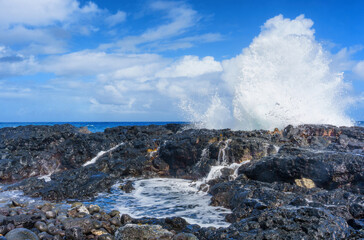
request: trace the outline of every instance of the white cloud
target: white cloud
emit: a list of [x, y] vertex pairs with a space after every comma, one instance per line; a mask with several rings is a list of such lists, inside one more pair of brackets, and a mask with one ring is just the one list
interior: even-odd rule
[[3, 82], [0, 82], [0, 99], [9, 98], [26, 98], [31, 96], [32, 95], [32, 91], [30, 88], [22, 87], [12, 86]]
[[178, 5], [174, 3], [168, 2], [155, 2], [150, 6], [154, 9], [162, 11], [167, 11], [167, 17], [170, 22], [166, 24], [160, 26], [156, 28], [153, 28], [148, 30], [140, 36], [142, 41], [151, 41], [173, 36], [178, 35], [184, 32], [189, 28], [193, 26], [199, 19], [197, 12], [184, 4]]
[[126, 77], [135, 77], [140, 75], [144, 71], [141, 71], [141, 67], [147, 67], [151, 64], [162, 63], [165, 61], [161, 56], [154, 54], [127, 54], [113, 53], [99, 52], [86, 50], [84, 51], [76, 52], [59, 56], [51, 56], [43, 61], [43, 71], [55, 73], [60, 76], [95, 76], [103, 74], [107, 74], [107, 77], [115, 76]]
[[30, 1], [24, 0], [0, 0], [0, 25], [7, 28], [15, 24], [24, 24], [32, 26], [46, 26], [54, 23], [55, 22], [62, 22], [68, 19], [72, 13], [79, 9], [79, 5], [77, 1], [71, 0], [34, 0]]
[[204, 74], [218, 72], [222, 72], [222, 67], [220, 62], [215, 61], [213, 57], [205, 57], [201, 60], [196, 56], [185, 56], [171, 66], [161, 71], [157, 75], [158, 77], [165, 78], [188, 77], [190, 78], [199, 76]]
[[100, 45], [100, 49], [113, 49], [124, 52], [136, 52], [144, 50], [151, 51], [151, 50], [158, 51], [173, 50], [193, 47], [195, 43], [220, 41], [222, 38], [220, 34], [216, 33], [209, 33], [193, 36], [182, 36], [198, 24], [201, 18], [198, 13], [187, 4], [180, 2], [172, 2], [159, 1], [155, 2], [152, 2], [149, 7], [153, 11], [165, 13], [162, 19], [166, 21], [158, 25], [159, 26], [149, 28], [139, 35], [127, 36], [123, 38], [115, 43], [103, 44]]
[[65, 32], [71, 32], [79, 34], [89, 34], [97, 28], [89, 24], [93, 15], [103, 12], [95, 3], [89, 2], [81, 7], [77, 0], [36, 0], [32, 1], [24, 0], [14, 0], [10, 1], [4, 0], [0, 0], [0, 44], [5, 44], [9, 46], [21, 46], [23, 53], [48, 54], [60, 53], [66, 51], [66, 40], [68, 36], [60, 33], [59, 29]]
[[362, 61], [358, 62], [355, 66], [354, 65], [353, 72], [363, 80], [364, 80], [364, 61]]
[[126, 13], [122, 11], [118, 10], [116, 14], [110, 16], [105, 19], [106, 23], [110, 25], [110, 26], [114, 26], [125, 21], [126, 19]]
[[42, 27], [52, 25], [57, 23], [72, 22], [75, 15], [95, 13], [101, 11], [94, 2], [89, 2], [85, 5], [81, 7], [79, 2], [76, 0], [34, 0], [30, 1], [26, 0], [0, 0], [0, 26], [7, 28], [11, 28], [15, 25], [20, 25], [36, 27]]
[[33, 56], [27, 57], [24, 56], [15, 52], [8, 48], [4, 46], [0, 46], [0, 79], [6, 77], [13, 76], [30, 74], [38, 71], [38, 65], [34, 57]]
[[205, 43], [221, 41], [223, 38], [222, 34], [216, 33], [209, 33], [205, 34], [197, 35], [195, 36], [185, 37], [174, 39], [165, 39], [162, 41], [148, 43], [143, 46], [147, 49], [154, 49], [157, 51], [163, 51], [172, 50], [185, 49], [193, 47], [200, 43]]
[[[63, 88], [70, 89], [74, 88], [74, 92], [82, 88], [82, 92], [86, 92], [89, 99], [93, 99], [93, 110], [98, 109], [104, 105], [108, 109], [128, 111], [134, 110], [144, 112], [149, 108], [162, 109], [167, 105], [170, 105], [190, 96], [211, 94], [215, 88], [219, 86], [218, 82], [220, 73], [222, 70], [221, 62], [215, 61], [213, 57], [205, 57], [201, 59], [196, 56], [186, 56], [175, 61], [155, 54], [123, 54], [89, 51], [83, 51], [59, 56], [53, 56], [45, 59], [39, 63], [42, 72], [46, 72], [55, 73], [60, 79], [54, 82], [49, 82], [48, 85], [54, 85], [56, 89]], [[84, 79], [88, 79], [83, 86]]]
[[359, 62], [353, 59], [353, 55], [362, 50], [363, 50], [363, 46], [359, 45], [357, 46], [351, 47], [347, 48], [347, 47], [340, 49], [336, 54], [332, 55], [332, 60], [330, 64], [332, 68], [339, 72], [348, 72], [353, 71], [355, 74], [355, 67], [357, 63]]

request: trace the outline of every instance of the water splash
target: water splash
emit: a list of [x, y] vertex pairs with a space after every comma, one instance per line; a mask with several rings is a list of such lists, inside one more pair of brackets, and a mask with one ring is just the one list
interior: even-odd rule
[[215, 128], [228, 128], [245, 130], [282, 128], [289, 124], [326, 124], [351, 126], [354, 122], [344, 113], [350, 102], [345, 96], [347, 86], [343, 80], [343, 74], [335, 70], [331, 64], [331, 56], [315, 38], [312, 26], [313, 22], [302, 15], [292, 20], [279, 15], [267, 21], [262, 27], [261, 32], [252, 42], [248, 48], [243, 49], [242, 53], [234, 58], [222, 62], [223, 68], [222, 78], [225, 86], [216, 90], [217, 94], [209, 94], [204, 101], [198, 100], [205, 104], [204, 108], [190, 100], [184, 100], [183, 110], [188, 113], [192, 121], [199, 123], [198, 127]]

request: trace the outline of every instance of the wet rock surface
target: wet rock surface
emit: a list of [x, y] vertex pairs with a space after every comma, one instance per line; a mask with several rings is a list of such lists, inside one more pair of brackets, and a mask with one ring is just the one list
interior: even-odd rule
[[[131, 178], [174, 177], [190, 179], [200, 179], [207, 176], [214, 166], [222, 165], [220, 173], [203, 184], [212, 196], [211, 205], [229, 207], [232, 211], [225, 219], [232, 224], [226, 228], [205, 228], [188, 223], [182, 218], [155, 219], [151, 218], [135, 219], [121, 213], [106, 213], [97, 205], [85, 207], [75, 206], [71, 209], [61, 209], [49, 204], [38, 208], [15, 202], [12, 206], [0, 209], [0, 234], [5, 235], [16, 229], [24, 228], [34, 232], [39, 239], [113, 239], [123, 232], [128, 233], [144, 226], [157, 226], [167, 239], [358, 239], [364, 238], [364, 127], [337, 127], [322, 125], [289, 126], [281, 131], [244, 131], [188, 129], [186, 125], [169, 124], [162, 126], [119, 127], [108, 129], [103, 133], [92, 133], [69, 125], [47, 126], [31, 126], [0, 129], [0, 181], [7, 184], [2, 190], [21, 189], [25, 194], [54, 202], [70, 199], [89, 199], [98, 193], [107, 191], [120, 180]], [[120, 187], [126, 192], [134, 191], [131, 181]], [[51, 173], [49, 180], [38, 178]], [[94, 158], [95, 163], [82, 166]], [[236, 163], [236, 170], [229, 166]]]

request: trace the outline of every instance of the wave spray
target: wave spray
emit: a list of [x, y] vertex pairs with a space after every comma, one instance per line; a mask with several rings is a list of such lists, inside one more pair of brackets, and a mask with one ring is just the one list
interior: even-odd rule
[[289, 124], [297, 125], [302, 124], [313, 124], [352, 125], [352, 121], [345, 113], [348, 103], [345, 94], [347, 86], [343, 80], [343, 74], [332, 69], [330, 54], [324, 50], [321, 44], [315, 40], [313, 22], [302, 15], [292, 20], [279, 15], [268, 20], [262, 27], [261, 32], [252, 42], [248, 48], [243, 49], [242, 53], [234, 58], [222, 62], [223, 70], [221, 74], [221, 80], [224, 86], [203, 100], [205, 105], [203, 110], [195, 108], [192, 100], [185, 100], [182, 107], [188, 114], [193, 122], [197, 122], [199, 127], [212, 128], [227, 128], [245, 130], [282, 128]]

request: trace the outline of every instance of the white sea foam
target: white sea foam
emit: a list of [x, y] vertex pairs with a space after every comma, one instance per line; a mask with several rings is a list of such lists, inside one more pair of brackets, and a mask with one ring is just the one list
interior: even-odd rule
[[44, 179], [46, 183], [47, 182], [51, 181], [51, 175], [54, 173], [50, 173], [46, 175], [39, 176], [38, 179], [41, 179], [39, 180]]
[[[42, 200], [38, 198], [33, 198], [26, 196], [25, 196], [23, 192], [19, 190], [9, 190], [11, 191], [6, 191], [0, 192], [0, 207], [5, 207], [11, 203], [11, 200], [16, 200], [17, 202], [31, 204], [31, 203], [42, 202]], [[0, 184], [0, 189], [1, 189], [5, 186], [1, 185]]]
[[191, 181], [182, 179], [160, 178], [133, 180], [135, 190], [130, 193], [125, 193], [118, 189], [118, 185], [114, 185], [111, 193], [100, 194], [93, 203], [95, 203], [107, 209], [117, 209], [122, 213], [126, 213], [133, 217], [153, 217], [157, 218], [174, 217], [176, 216], [185, 218], [189, 223], [207, 227], [210, 226], [221, 227], [225, 227], [229, 225], [224, 219], [226, 214], [231, 213], [231, 211], [222, 207], [209, 206], [212, 196], [191, 186]]
[[216, 90], [216, 94], [211, 93], [204, 99], [198, 99], [199, 103], [190, 99], [183, 99], [181, 107], [189, 116], [192, 121], [198, 123], [198, 127], [215, 128], [228, 128], [245, 130], [282, 128], [289, 124], [314, 124], [353, 125], [352, 121], [345, 113], [350, 100], [344, 95], [347, 87], [343, 80], [343, 74], [332, 68], [330, 55], [316, 39], [314, 35], [313, 22], [302, 15], [292, 20], [279, 15], [267, 21], [262, 27], [261, 32], [252, 42], [248, 48], [243, 49], [242, 53], [234, 58], [222, 62], [223, 68], [222, 79], [225, 84]]

